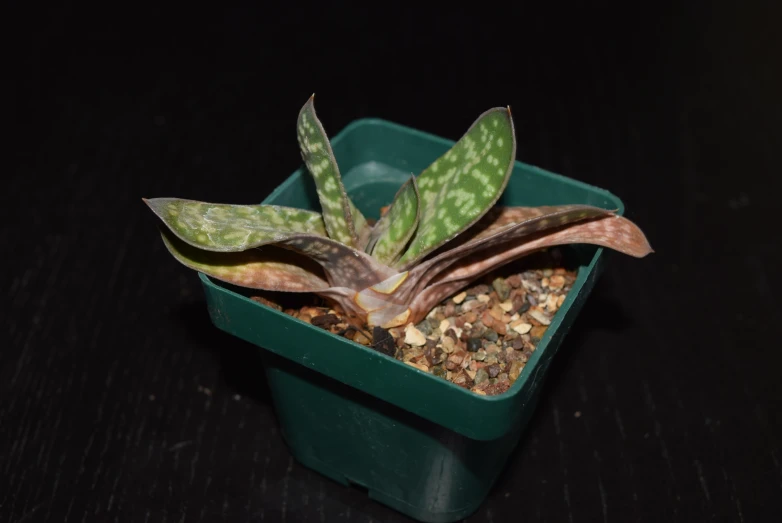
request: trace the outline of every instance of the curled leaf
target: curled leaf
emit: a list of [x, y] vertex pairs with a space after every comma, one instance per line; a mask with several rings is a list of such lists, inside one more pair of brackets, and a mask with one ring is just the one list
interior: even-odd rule
[[[327, 237], [319, 214], [308, 211], [274, 206], [245, 206], [217, 204], [170, 198], [158, 198], [145, 201], [161, 219], [171, 233], [190, 246], [207, 252], [236, 253], [248, 251], [260, 246], [271, 244], [291, 249], [307, 256], [321, 265], [330, 283], [337, 286], [361, 289], [379, 282], [394, 274], [394, 270], [378, 262], [365, 253]], [[208, 264], [221, 262], [219, 258], [208, 258]]]
[[414, 321], [418, 319], [438, 303], [459, 290], [470, 282], [494, 269], [538, 250], [558, 245], [575, 244], [590, 244], [608, 248], [633, 257], [640, 258], [654, 252], [645, 236], [638, 226], [626, 218], [612, 214], [580, 223], [574, 223], [562, 226], [552, 231], [543, 231], [521, 240], [516, 244], [498, 243], [487, 249], [478, 251], [466, 257], [440, 273], [424, 290], [413, 298], [411, 305]]
[[244, 287], [274, 291], [297, 292], [314, 292], [323, 291], [328, 288], [328, 283], [320, 275], [319, 266], [300, 254], [273, 246], [238, 252], [218, 252], [199, 249], [184, 241], [172, 233], [169, 229], [161, 228], [162, 239], [166, 247], [176, 260], [190, 268], [225, 282]]
[[524, 241], [524, 237], [593, 217], [610, 215], [611, 211], [595, 207], [582, 205], [562, 205], [558, 206], [524, 207], [495, 207], [470, 229], [453, 241], [445, 245], [439, 253], [435, 252], [431, 258], [419, 264], [410, 270], [410, 277], [402, 284], [397, 292], [399, 299], [406, 301], [411, 300], [442, 272], [455, 263], [474, 253], [486, 250], [501, 243], [508, 248], [515, 242]]
[[[598, 217], [612, 215], [612, 211], [588, 205], [561, 205], [554, 206], [495, 208], [461, 238], [447, 245], [447, 250], [435, 256], [416, 267], [413, 272], [424, 282], [428, 282], [431, 277], [443, 270], [454, 262], [478, 251], [488, 249], [499, 244], [509, 245], [510, 242], [580, 221]], [[428, 279], [423, 273], [429, 274]]]

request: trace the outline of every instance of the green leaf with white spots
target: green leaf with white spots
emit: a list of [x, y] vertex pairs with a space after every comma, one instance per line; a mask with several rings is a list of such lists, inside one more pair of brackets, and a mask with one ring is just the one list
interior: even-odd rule
[[327, 135], [315, 111], [313, 94], [300, 111], [297, 123], [297, 136], [303, 160], [314, 179], [328, 236], [333, 239], [351, 247], [361, 248], [360, 233], [367, 227], [365, 218], [350, 200], [344, 188], [336, 160]]
[[420, 174], [417, 180], [420, 193], [421, 213], [419, 225], [411, 244], [398, 263], [403, 268], [411, 267], [422, 258], [453, 238], [479, 220], [497, 201], [506, 187], [515, 161], [516, 149], [515, 129], [509, 108], [493, 108], [482, 114], [455, 145]]
[[175, 198], [155, 198], [143, 200], [162, 221], [180, 238], [194, 247], [210, 251], [229, 252], [242, 251], [302, 234], [321, 236], [326, 237], [326, 232], [321, 215], [308, 210], [270, 205], [239, 205], [208, 203], [199, 201]]
[[238, 252], [218, 252], [199, 249], [184, 241], [167, 228], [161, 228], [161, 236], [166, 247], [176, 260], [189, 268], [220, 280], [243, 287], [288, 292], [316, 292], [329, 288], [328, 283], [319, 275], [320, 269], [318, 265], [304, 256], [292, 251], [273, 246]]
[[373, 257], [382, 263], [392, 266], [402, 254], [410, 239], [414, 233], [418, 224], [420, 215], [419, 194], [415, 177], [411, 177], [398, 191], [390, 208], [378, 222], [375, 227], [370, 238], [369, 245]]

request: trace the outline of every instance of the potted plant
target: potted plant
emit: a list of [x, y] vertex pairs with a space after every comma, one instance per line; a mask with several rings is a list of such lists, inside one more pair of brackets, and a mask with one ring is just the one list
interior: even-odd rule
[[[296, 460], [345, 485], [356, 484], [366, 488], [369, 496], [421, 521], [454, 521], [469, 515], [481, 504], [517, 442], [533, 409], [550, 361], [600, 273], [606, 248], [639, 258], [653, 252], [640, 228], [622, 216], [623, 203], [606, 191], [517, 162], [516, 137], [510, 108], [493, 108], [482, 114], [456, 143], [375, 118], [355, 121], [330, 141], [314, 110], [314, 94], [301, 109], [296, 127], [304, 164], [259, 205], [219, 204], [173, 198], [144, 199], [161, 221], [161, 237], [174, 259], [199, 273], [214, 325], [263, 349], [264, 366], [283, 435]], [[577, 267], [572, 273], [559, 266], [476, 283], [512, 262], [562, 245]], [[294, 307], [277, 305], [272, 296], [310, 297]]]

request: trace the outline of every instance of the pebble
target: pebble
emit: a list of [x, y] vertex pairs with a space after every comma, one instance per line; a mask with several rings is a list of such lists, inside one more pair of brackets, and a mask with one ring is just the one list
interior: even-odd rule
[[524, 365], [520, 360], [514, 360], [511, 364], [510, 369], [508, 374], [511, 381], [515, 381], [519, 376]]
[[455, 339], [456, 340], [460, 339], [462, 337], [463, 329], [459, 327], [455, 326], [451, 326], [445, 333], [447, 335]]
[[461, 304], [465, 299], [467, 295], [467, 293], [463, 291], [452, 298], [453, 302], [457, 304]]
[[522, 283], [521, 282], [521, 276], [517, 274], [515, 274], [510, 276], [505, 280], [512, 288], [516, 289], [520, 287], [521, 287]]
[[494, 342], [498, 341], [499, 337], [498, 333], [494, 330], [486, 330], [483, 335], [483, 338], [489, 341]]
[[543, 325], [549, 325], [551, 322], [551, 318], [538, 308], [531, 308], [527, 314], [534, 319], [539, 322]]
[[520, 319], [514, 322], [510, 325], [513, 330], [519, 334], [526, 334], [532, 329], [532, 325], [523, 321]]
[[452, 301], [448, 301], [443, 312], [444, 316], [447, 317], [452, 317], [455, 313], [456, 309], [456, 305]]
[[553, 294], [549, 294], [548, 299], [547, 298], [545, 308], [550, 312], [555, 312], [558, 308], [558, 296], [557, 296]]
[[536, 326], [531, 329], [530, 334], [532, 338], [537, 338], [538, 340], [542, 338], [548, 328], [545, 326]]
[[472, 337], [474, 338], [469, 338], [467, 341], [467, 350], [471, 352], [477, 352], [482, 346], [482, 342], [481, 338], [476, 338]]
[[363, 332], [359, 331], [355, 331], [352, 339], [356, 342], [366, 346], [371, 345], [371, 341]]
[[459, 367], [463, 360], [463, 356], [457, 353], [452, 353], [447, 359], [445, 365], [447, 370], [452, 371]]
[[473, 378], [476, 384], [482, 383], [483, 382], [489, 379], [489, 375], [485, 368], [480, 368], [475, 374]]
[[441, 333], [445, 333], [451, 325], [450, 321], [448, 319], [444, 319], [440, 321], [438, 328]]
[[414, 363], [410, 361], [408, 361], [404, 363], [406, 363], [409, 365], [414, 367], [425, 372], [429, 372], [429, 367], [425, 365], [418, 363]]
[[419, 348], [415, 348], [405, 351], [403, 358], [403, 361], [407, 362], [412, 360], [418, 358], [423, 355], [423, 350]]
[[420, 332], [424, 335], [427, 336], [431, 334], [432, 332], [432, 326], [428, 319], [425, 319], [415, 326], [418, 330]]
[[549, 287], [553, 290], [558, 290], [565, 286], [565, 279], [563, 275], [555, 274], [549, 280]]
[[404, 343], [415, 347], [424, 345], [427, 340], [423, 333], [417, 328], [411, 324], [409, 324], [405, 330], [405, 334]]
[[485, 304], [475, 298], [474, 300], [470, 300], [465, 302], [462, 306], [462, 312], [466, 312], [478, 309], [484, 307]]
[[512, 287], [508, 284], [504, 278], [497, 278], [492, 281], [492, 286], [497, 293], [499, 300], [504, 301], [508, 299]]
[[455, 347], [455, 343], [454, 339], [449, 336], [444, 336], [441, 340], [442, 348], [444, 352], [448, 353], [452, 353]]
[[505, 316], [503, 308], [498, 304], [488, 310], [490, 316], [495, 320], [499, 322], [504, 321]]
[[463, 386], [466, 384], [468, 376], [465, 373], [461, 372], [456, 374], [453, 378], [453, 383], [457, 385]]

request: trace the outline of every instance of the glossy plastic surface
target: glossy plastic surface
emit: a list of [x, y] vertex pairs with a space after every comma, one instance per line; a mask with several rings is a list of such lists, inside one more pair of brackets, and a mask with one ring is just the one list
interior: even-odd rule
[[[456, 521], [475, 511], [481, 504], [516, 444], [537, 402], [538, 394], [551, 360], [599, 275], [605, 253], [602, 248], [580, 246], [571, 248], [580, 263], [578, 279], [516, 383], [505, 394], [490, 397], [478, 395], [370, 349], [293, 318], [249, 299], [249, 292], [200, 275], [212, 321], [219, 328], [264, 349], [265, 369], [284, 437], [297, 461], [345, 485], [354, 484], [366, 488], [369, 496], [421, 521]], [[341, 169], [346, 189], [365, 216], [376, 218], [380, 207], [388, 204], [409, 174], [420, 172], [455, 142], [381, 120], [367, 119], [354, 122], [333, 138], [332, 145]], [[622, 201], [603, 190], [517, 162], [500, 205], [535, 205], [583, 203], [624, 211]], [[318, 202], [310, 176], [302, 166], [262, 202], [318, 210]]]

